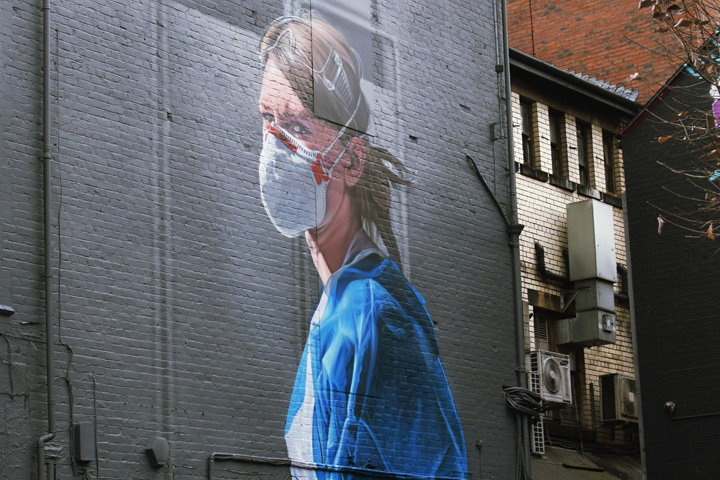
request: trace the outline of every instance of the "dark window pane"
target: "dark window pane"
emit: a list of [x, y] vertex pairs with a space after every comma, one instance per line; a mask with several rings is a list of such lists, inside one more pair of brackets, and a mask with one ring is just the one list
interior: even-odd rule
[[561, 137], [563, 118], [563, 114], [551, 110], [549, 119], [550, 121], [550, 137], [551, 145], [552, 167], [553, 174], [564, 178], [565, 172], [562, 155], [562, 146]]
[[616, 193], [615, 185], [614, 170], [615, 165], [614, 156], [614, 139], [612, 134], [608, 132], [603, 132], [603, 145], [606, 182], [606, 191], [610, 193]]
[[589, 138], [590, 129], [589, 125], [583, 122], [577, 122], [577, 147], [578, 155], [579, 177], [579, 183], [585, 186], [589, 186], [589, 172], [588, 159], [590, 158], [588, 149], [590, 143]]
[[521, 100], [520, 109], [521, 109], [522, 125], [522, 137], [523, 159], [523, 163], [528, 166], [535, 167], [534, 150], [533, 140], [534, 136], [532, 118], [532, 110], [530, 102]]

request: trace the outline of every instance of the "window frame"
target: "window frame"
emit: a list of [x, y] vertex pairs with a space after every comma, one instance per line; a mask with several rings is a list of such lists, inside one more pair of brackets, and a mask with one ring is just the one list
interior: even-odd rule
[[520, 98], [521, 133], [522, 143], [523, 164], [536, 169], [535, 140], [535, 134], [533, 122], [533, 101], [524, 98]]
[[567, 170], [565, 164], [565, 144], [563, 136], [563, 127], [565, 120], [565, 114], [559, 110], [549, 109], [548, 113], [550, 136], [551, 164], [553, 175], [558, 177], [567, 178]]
[[590, 147], [592, 139], [591, 134], [592, 128], [590, 123], [576, 119], [576, 134], [578, 162], [578, 183], [586, 187], [590, 187], [590, 164], [591, 156]]
[[603, 148], [603, 157], [605, 173], [605, 192], [612, 194], [616, 194], [615, 171], [615, 135], [611, 132], [603, 130], [602, 138]]

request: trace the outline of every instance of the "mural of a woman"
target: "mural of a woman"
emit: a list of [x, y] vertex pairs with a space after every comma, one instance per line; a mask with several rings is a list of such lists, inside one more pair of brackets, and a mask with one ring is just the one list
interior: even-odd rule
[[[467, 462], [463, 432], [436, 343], [434, 328], [421, 296], [405, 278], [392, 258], [399, 258], [397, 243], [392, 229], [390, 211], [393, 188], [404, 183], [401, 163], [385, 150], [372, 146], [361, 132], [367, 131], [371, 114], [360, 86], [362, 71], [360, 59], [336, 28], [308, 16], [281, 17], [269, 26], [261, 42], [260, 55], [264, 71], [259, 107], [263, 120], [263, 145], [259, 168], [261, 198], [272, 223], [284, 236], [304, 236], [323, 284], [323, 292], [312, 319], [289, 406], [285, 436], [289, 456], [296, 466], [311, 465], [293, 470], [294, 478], [362, 478], [373, 471], [382, 478], [467, 478]], [[343, 119], [340, 127], [322, 118]]]

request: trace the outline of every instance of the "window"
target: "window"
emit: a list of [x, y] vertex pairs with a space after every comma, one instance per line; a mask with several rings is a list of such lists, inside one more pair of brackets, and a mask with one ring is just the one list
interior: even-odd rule
[[577, 148], [579, 172], [579, 183], [584, 186], [589, 186], [589, 168], [588, 161], [590, 157], [589, 153], [590, 137], [590, 125], [584, 122], [578, 121], [577, 124]]
[[560, 177], [565, 177], [565, 171], [562, 152], [562, 135], [564, 119], [564, 115], [559, 112], [551, 110], [549, 113], [551, 150], [552, 170], [553, 174]]
[[614, 194], [616, 193], [615, 189], [614, 166], [615, 168], [614, 153], [614, 136], [610, 132], [604, 131], [603, 134], [603, 148], [606, 183], [606, 192]]
[[523, 163], [528, 166], [535, 167], [534, 150], [534, 144], [533, 140], [534, 136], [532, 117], [532, 105], [529, 101], [521, 99], [520, 106], [522, 121], [522, 137], [523, 159]]

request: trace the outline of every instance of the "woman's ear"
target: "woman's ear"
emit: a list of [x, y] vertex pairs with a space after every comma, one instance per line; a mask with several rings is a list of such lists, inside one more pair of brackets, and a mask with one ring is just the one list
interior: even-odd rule
[[350, 141], [347, 150], [347, 158], [344, 165], [346, 169], [345, 176], [345, 182], [347, 186], [351, 187], [356, 185], [362, 176], [366, 159], [366, 146], [363, 140], [358, 137], [353, 137]]

